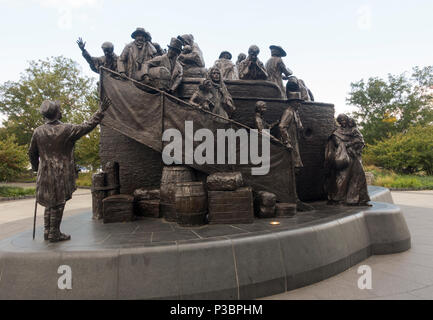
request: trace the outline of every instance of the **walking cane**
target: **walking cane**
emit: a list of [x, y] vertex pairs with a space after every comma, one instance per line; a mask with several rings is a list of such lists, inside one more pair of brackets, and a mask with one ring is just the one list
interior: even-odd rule
[[33, 241], [35, 238], [35, 233], [36, 223], [37, 207], [37, 200], [35, 200], [34, 218], [33, 227]]

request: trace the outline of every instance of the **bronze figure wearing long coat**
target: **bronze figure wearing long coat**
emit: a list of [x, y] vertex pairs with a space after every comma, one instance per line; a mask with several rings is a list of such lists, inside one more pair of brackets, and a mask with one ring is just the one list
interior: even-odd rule
[[88, 122], [78, 125], [63, 123], [59, 120], [48, 121], [43, 125], [35, 129], [31, 141], [29, 151], [29, 155], [33, 170], [38, 172], [37, 177], [37, 191], [36, 198], [38, 203], [46, 207], [55, 207], [66, 203], [67, 200], [71, 199], [73, 193], [76, 189], [75, 181], [76, 177], [76, 170], [73, 152], [76, 141], [94, 129], [102, 120], [103, 114], [99, 111]]
[[223, 81], [220, 70], [216, 67], [212, 67], [208, 72], [207, 79], [211, 81], [212, 87], [211, 85], [210, 91], [212, 95], [211, 102], [211, 106], [213, 106], [211, 112], [227, 119], [229, 119], [231, 115], [236, 109], [232, 98], [228, 90]]
[[119, 58], [118, 67], [119, 73], [125, 73], [129, 77], [136, 80], [139, 80], [141, 68], [144, 63], [149, 60], [156, 56], [157, 52], [152, 43], [147, 40], [140, 49], [135, 42], [132, 42], [125, 47], [122, 53]]
[[[58, 102], [46, 100], [41, 104], [41, 112], [46, 120], [45, 124], [35, 129], [31, 141], [29, 151], [29, 157], [33, 170], [37, 172], [37, 183], [36, 199], [38, 203], [45, 207], [44, 220], [44, 239], [53, 242], [68, 240], [71, 237], [60, 232], [60, 226], [66, 201], [72, 198], [72, 194], [76, 189], [75, 181], [76, 177], [76, 170], [74, 158], [74, 147], [77, 140], [92, 130], [99, 124], [103, 117], [103, 111], [96, 112], [91, 120], [80, 125], [66, 124], [60, 121], [61, 117], [60, 106]], [[109, 105], [107, 102], [102, 105]]]
[[266, 69], [262, 62], [258, 59], [258, 55], [261, 50], [255, 45], [251, 45], [248, 51], [248, 57], [239, 64], [238, 72], [239, 74], [239, 79], [244, 80], [267, 80], [268, 76]]
[[283, 79], [282, 74], [284, 74], [287, 76], [291, 75], [293, 73], [288, 69], [287, 69], [281, 57], [276, 56], [272, 56], [267, 62], [266, 64], [266, 68], [268, 75], [268, 79], [266, 80], [274, 82], [279, 87], [281, 92], [281, 95], [284, 99], [286, 96], [286, 89], [283, 83]]
[[340, 114], [337, 118], [339, 126], [330, 137], [326, 148], [325, 159], [325, 166], [328, 170], [326, 187], [328, 195], [329, 203], [353, 205], [367, 205], [370, 200], [368, 193], [366, 179], [362, 164], [362, 150], [365, 145], [362, 135], [356, 127], [355, 122], [344, 114]]
[[198, 45], [194, 40], [194, 36], [190, 34], [186, 34], [178, 37], [178, 39], [183, 42], [184, 48], [179, 56], [179, 61], [182, 65], [185, 77], [198, 78], [203, 78], [206, 74], [205, 63], [202, 52]]
[[77, 43], [82, 52], [83, 56], [88, 63], [91, 70], [99, 74], [99, 69], [101, 66], [116, 72], [118, 71], [117, 63], [118, 57], [114, 52], [114, 45], [110, 42], [104, 42], [101, 47], [104, 53], [104, 56], [98, 57], [92, 57], [89, 53], [85, 48], [85, 43], [80, 37], [77, 42]]
[[148, 78], [148, 82], [159, 89], [169, 92], [174, 92], [181, 82], [183, 78], [183, 68], [178, 59], [182, 45], [179, 39], [172, 38], [169, 47], [169, 51], [165, 54], [161, 56], [158, 56], [144, 63], [142, 70], [144, 78]]
[[228, 51], [223, 51], [220, 55], [218, 60], [214, 62], [214, 67], [216, 67], [220, 69], [223, 80], [238, 80], [238, 73], [237, 69], [235, 65], [231, 60], [232, 56]]
[[282, 116], [280, 121], [279, 126], [282, 142], [292, 149], [295, 167], [303, 167], [303, 163], [301, 158], [299, 144], [299, 133], [303, 131], [303, 126], [297, 111], [299, 102], [297, 101], [292, 101], [290, 105], [284, 112]]

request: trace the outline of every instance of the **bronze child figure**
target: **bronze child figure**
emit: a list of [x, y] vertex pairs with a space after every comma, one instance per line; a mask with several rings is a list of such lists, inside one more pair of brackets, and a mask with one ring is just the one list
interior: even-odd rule
[[261, 134], [262, 130], [267, 129], [271, 130], [276, 126], [279, 124], [279, 120], [271, 124], [267, 123], [265, 119], [264, 118], [264, 114], [267, 110], [267, 106], [265, 102], [263, 101], [259, 101], [256, 103], [255, 112], [255, 127]]
[[91, 131], [100, 123], [103, 117], [103, 112], [109, 107], [109, 101], [107, 97], [103, 102], [101, 106], [101, 110], [95, 113], [90, 121], [78, 125], [63, 123], [59, 120], [62, 118], [60, 107], [60, 103], [48, 100], [44, 101], [39, 110], [46, 120], [45, 124], [35, 129], [31, 141], [29, 151], [29, 156], [33, 171], [37, 171], [37, 182], [36, 201], [41, 205], [45, 207], [44, 220], [44, 239], [54, 242], [70, 240], [70, 236], [60, 232], [60, 226], [66, 201], [72, 198], [72, 194], [76, 189], [75, 178], [76, 180], [76, 170], [74, 158], [74, 147], [77, 140]]
[[197, 90], [194, 93], [189, 102], [189, 103], [198, 108], [201, 109], [211, 112], [213, 110], [214, 104], [213, 99], [214, 97], [212, 93], [212, 81], [208, 79], [204, 79]]

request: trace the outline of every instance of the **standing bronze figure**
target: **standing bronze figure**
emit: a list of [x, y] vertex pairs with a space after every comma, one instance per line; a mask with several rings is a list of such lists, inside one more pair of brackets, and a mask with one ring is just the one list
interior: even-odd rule
[[299, 96], [296, 98], [289, 98], [289, 106], [284, 112], [282, 116], [280, 121], [279, 126], [282, 142], [289, 148], [293, 150], [292, 153], [293, 153], [294, 163], [295, 168], [299, 168], [303, 167], [303, 163], [301, 158], [299, 144], [299, 137], [303, 132], [303, 126], [298, 113], [298, 108], [302, 101]]
[[98, 57], [92, 57], [85, 48], [86, 43], [80, 37], [77, 41], [77, 43], [82, 52], [83, 57], [85, 58], [89, 65], [92, 71], [99, 73], [99, 69], [101, 66], [116, 72], [118, 71], [117, 66], [117, 62], [118, 58], [114, 51], [114, 45], [110, 42], [104, 42], [101, 47], [104, 53], [104, 56]]
[[157, 55], [157, 51], [151, 42], [151, 37], [150, 33], [146, 31], [142, 28], [137, 28], [131, 35], [134, 41], [126, 45], [122, 53], [119, 58], [118, 65], [118, 72], [126, 76], [135, 80], [139, 80], [142, 75], [141, 69], [143, 64]]
[[356, 126], [355, 121], [344, 114], [340, 114], [337, 118], [338, 127], [332, 134], [329, 139], [326, 149], [325, 158], [325, 165], [328, 170], [327, 183], [326, 187], [327, 189], [329, 204], [363, 205], [367, 205], [370, 200], [368, 193], [366, 179], [362, 164], [362, 151], [365, 145], [362, 135]]
[[263, 101], [258, 101], [257, 103], [256, 101], [255, 114], [255, 125], [259, 132], [262, 132], [262, 130], [267, 129], [271, 130], [272, 129], [279, 124], [279, 120], [271, 124], [267, 123], [265, 119], [264, 120], [264, 115], [267, 110], [267, 106], [265, 102]]
[[46, 121], [45, 124], [35, 129], [31, 141], [29, 151], [29, 156], [33, 171], [37, 171], [37, 183], [36, 202], [45, 207], [44, 220], [44, 239], [54, 242], [69, 240], [70, 236], [60, 232], [60, 226], [66, 201], [70, 200], [73, 193], [76, 189], [75, 181], [76, 177], [76, 170], [73, 151], [76, 141], [94, 129], [101, 121], [103, 117], [103, 112], [108, 108], [109, 104], [108, 100], [104, 100], [104, 102], [101, 106], [101, 110], [94, 114], [91, 120], [80, 125], [68, 124], [60, 122], [61, 116], [60, 103], [48, 100], [42, 103], [40, 110]]
[[203, 78], [206, 74], [205, 63], [202, 52], [198, 45], [194, 40], [193, 34], [184, 34], [186, 35], [178, 36], [178, 38], [182, 43], [184, 47], [182, 52], [179, 57], [179, 61], [182, 65], [184, 72], [184, 77], [199, 78]]
[[231, 62], [232, 57], [231, 53], [227, 51], [223, 51], [220, 55], [218, 60], [216, 61], [215, 62], [214, 66], [220, 69], [223, 80], [237, 80], [238, 78], [238, 73], [236, 69], [236, 66]]
[[268, 80], [268, 74], [265, 67], [262, 62], [258, 58], [258, 54], [260, 53], [260, 49], [255, 45], [251, 45], [248, 51], [248, 57], [239, 64], [239, 79], [244, 80]]
[[183, 68], [178, 59], [182, 49], [182, 45], [181, 41], [175, 38], [172, 38], [167, 53], [161, 56], [158, 56], [144, 63], [142, 70], [143, 74], [142, 78], [144, 82], [169, 93], [174, 93], [181, 82], [183, 77]]
[[[282, 59], [284, 57], [287, 55], [283, 48], [279, 46], [272, 45], [270, 46], [271, 52], [271, 58], [267, 61], [266, 65], [266, 69], [268, 74], [268, 80], [273, 82], [277, 84], [280, 89], [282, 98], [286, 98], [285, 88], [283, 84], [283, 79], [285, 80], [293, 73], [291, 70], [286, 67]], [[282, 76], [284, 73], [285, 77]]]

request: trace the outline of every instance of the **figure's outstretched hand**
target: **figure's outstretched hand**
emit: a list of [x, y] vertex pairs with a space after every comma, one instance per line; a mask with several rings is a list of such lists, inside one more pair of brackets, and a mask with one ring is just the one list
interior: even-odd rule
[[104, 112], [109, 108], [112, 103], [110, 99], [106, 96], [102, 99], [101, 104], [101, 111]]
[[87, 43], [83, 42], [83, 41], [81, 37], [78, 37], [80, 38], [76, 41], [80, 49], [83, 50], [85, 49], [85, 44]]

